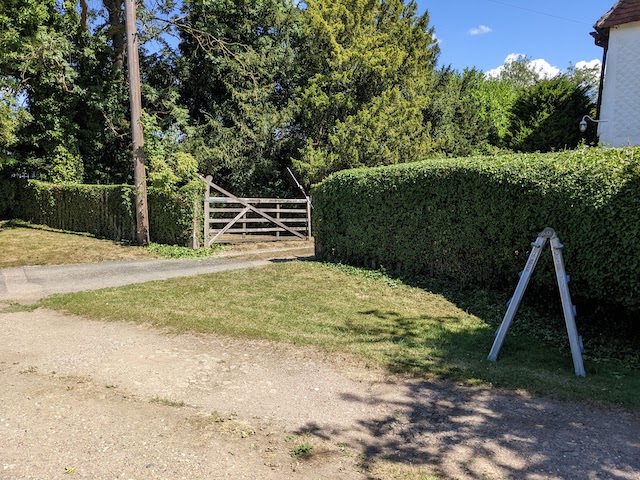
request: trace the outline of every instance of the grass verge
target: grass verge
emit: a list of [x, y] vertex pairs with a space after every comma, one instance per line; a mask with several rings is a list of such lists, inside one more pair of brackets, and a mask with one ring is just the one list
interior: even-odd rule
[[112, 260], [127, 260], [155, 258], [158, 256], [143, 248], [113, 241], [98, 239], [89, 234], [67, 232], [16, 220], [0, 221], [0, 268], [17, 267], [32, 265], [53, 265], [96, 262]]
[[116, 260], [136, 260], [160, 258], [199, 258], [212, 256], [220, 253], [222, 247], [216, 244], [210, 249], [201, 248], [197, 249], [153, 243], [145, 247], [96, 238], [92, 234], [65, 231], [17, 220], [0, 221], [0, 268], [18, 267], [33, 265], [54, 265], [88, 263]]
[[224, 248], [219, 244], [215, 244], [210, 248], [201, 248], [195, 249], [183, 246], [159, 244], [155, 243], [150, 243], [145, 248], [150, 254], [165, 258], [201, 258], [213, 256], [219, 253]]
[[[489, 362], [486, 357], [493, 341], [493, 334], [504, 313], [502, 301], [485, 292], [465, 297], [463, 304], [461, 294], [441, 289], [439, 293], [409, 286], [382, 273], [312, 262], [289, 262], [270, 265], [264, 268], [243, 270], [51, 297], [42, 301], [40, 305], [95, 319], [148, 323], [180, 332], [193, 331], [263, 339], [300, 345], [311, 345], [329, 352], [344, 352], [396, 373], [452, 379], [459, 381], [526, 390], [562, 398], [615, 404], [634, 409], [640, 408], [640, 369], [632, 357], [613, 358], [585, 353], [586, 379], [574, 377], [568, 345], [545, 339], [545, 331], [540, 335], [533, 334], [531, 313], [524, 312], [523, 327], [510, 331], [497, 363]], [[545, 318], [540, 324], [562, 322], [561, 318]]]

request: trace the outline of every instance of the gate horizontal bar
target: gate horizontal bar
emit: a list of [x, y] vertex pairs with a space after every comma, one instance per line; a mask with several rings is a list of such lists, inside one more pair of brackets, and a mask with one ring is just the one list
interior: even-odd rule
[[[305, 204], [309, 202], [304, 199], [282, 199], [260, 198], [238, 198], [244, 202], [254, 204]], [[232, 198], [224, 197], [210, 197], [204, 200], [210, 203], [240, 204], [244, 204]]]

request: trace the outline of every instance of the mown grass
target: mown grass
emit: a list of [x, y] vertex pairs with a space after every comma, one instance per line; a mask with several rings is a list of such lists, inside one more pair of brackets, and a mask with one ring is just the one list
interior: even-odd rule
[[201, 248], [197, 249], [153, 243], [143, 247], [97, 238], [90, 234], [64, 231], [17, 220], [0, 221], [0, 268], [17, 267], [33, 265], [54, 265], [87, 263], [116, 260], [135, 260], [165, 258], [199, 258], [217, 255], [223, 248], [218, 244], [209, 249]]
[[[560, 346], [558, 342], [545, 340], [545, 335], [535, 335], [532, 328], [514, 328], [509, 333], [497, 363], [489, 362], [486, 357], [493, 341], [493, 333], [504, 312], [501, 299], [486, 292], [463, 297], [460, 293], [435, 288], [431, 291], [409, 286], [382, 273], [313, 262], [275, 263], [263, 268], [236, 271], [51, 297], [42, 301], [40, 305], [95, 319], [148, 323], [180, 332], [202, 332], [270, 340], [300, 345], [311, 345], [329, 352], [342, 352], [353, 355], [372, 365], [381, 366], [395, 373], [454, 379], [459, 381], [526, 390], [562, 398], [622, 405], [631, 408], [640, 408], [640, 372], [637, 364], [627, 358], [601, 358], [585, 354], [586, 378], [575, 378], [568, 345]], [[524, 325], [531, 325], [534, 314], [524, 312]], [[542, 323], [562, 322], [561, 318], [547, 318]]]
[[157, 256], [143, 248], [103, 239], [98, 239], [89, 234], [67, 232], [16, 220], [0, 221], [0, 268], [17, 267], [31, 265], [55, 265], [79, 263], [87, 263], [112, 260], [127, 260], [157, 258]]

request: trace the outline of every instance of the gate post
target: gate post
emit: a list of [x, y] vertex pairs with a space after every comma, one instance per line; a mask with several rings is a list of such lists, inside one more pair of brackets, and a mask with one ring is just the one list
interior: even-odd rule
[[[210, 195], [210, 185], [205, 182], [206, 187], [204, 199], [204, 244], [205, 248], [210, 248], [209, 240], [210, 232], [210, 205], [209, 201]], [[212, 177], [208, 175], [207, 180], [211, 181]]]
[[308, 196], [306, 197], [307, 201], [307, 224], [308, 228], [307, 235], [307, 240], [310, 241], [312, 237], [312, 223], [311, 198]]

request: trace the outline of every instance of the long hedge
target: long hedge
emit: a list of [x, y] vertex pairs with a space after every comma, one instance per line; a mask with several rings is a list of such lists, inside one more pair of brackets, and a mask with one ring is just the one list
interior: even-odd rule
[[[563, 252], [571, 283], [572, 294], [585, 298], [616, 303], [633, 310], [640, 310], [640, 149], [585, 149], [566, 152], [433, 160], [387, 167], [349, 170], [332, 175], [313, 189], [317, 256], [357, 264], [375, 264], [413, 274], [424, 274], [468, 285], [499, 286], [514, 285], [530, 251], [530, 242], [546, 227], [554, 227], [565, 247]], [[536, 276], [536, 280], [549, 287], [554, 282], [550, 253], [545, 251], [539, 269], [548, 273]]]
[[[65, 230], [90, 233], [103, 238], [132, 242], [136, 242], [136, 225], [133, 187], [129, 185], [50, 184], [34, 180], [25, 180], [13, 181], [5, 180], [0, 183], [0, 190], [3, 194], [3, 200], [0, 212], [5, 218], [17, 218], [31, 222]], [[149, 220], [152, 241], [159, 243], [188, 245], [193, 233], [194, 218], [201, 214], [201, 209], [197, 207], [198, 203], [192, 194], [169, 194], [149, 187], [148, 194]]]

